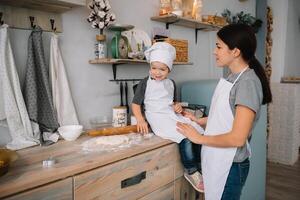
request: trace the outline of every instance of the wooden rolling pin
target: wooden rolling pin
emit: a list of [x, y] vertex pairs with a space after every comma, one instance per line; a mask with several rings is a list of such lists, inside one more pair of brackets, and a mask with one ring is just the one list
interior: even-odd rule
[[137, 126], [135, 125], [129, 125], [131, 126], [117, 127], [113, 127], [105, 128], [97, 130], [91, 130], [85, 131], [91, 136], [102, 136], [117, 135], [126, 134], [132, 132], [137, 132]]

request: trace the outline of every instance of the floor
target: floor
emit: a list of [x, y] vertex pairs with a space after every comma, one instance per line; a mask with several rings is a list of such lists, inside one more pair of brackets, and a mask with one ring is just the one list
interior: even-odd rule
[[267, 200], [299, 200], [300, 198], [300, 155], [299, 158], [297, 162], [292, 166], [285, 165], [269, 162], [268, 161], [267, 168], [267, 181], [266, 192]]

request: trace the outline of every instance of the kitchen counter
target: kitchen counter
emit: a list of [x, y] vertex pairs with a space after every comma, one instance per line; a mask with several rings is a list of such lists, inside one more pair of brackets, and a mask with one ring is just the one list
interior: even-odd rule
[[[138, 157], [138, 155], [155, 150], [159, 148], [165, 148], [168, 155], [165, 153], [167, 157], [170, 157], [170, 152], [176, 156], [172, 159], [177, 163], [175, 178], [182, 176], [182, 168], [180, 165], [180, 161], [176, 144], [168, 140], [164, 140], [156, 136], [144, 140], [139, 144], [113, 152], [91, 152], [87, 153], [82, 150], [82, 146], [80, 146], [83, 142], [91, 138], [91, 137], [84, 135], [75, 141], [71, 142], [61, 140], [57, 143], [50, 146], [44, 147], [39, 146], [18, 151], [19, 159], [9, 168], [9, 172], [0, 178], [0, 198], [6, 197], [12, 195], [37, 188], [48, 184], [62, 180], [67, 181], [65, 185], [69, 184], [73, 191], [69, 194], [74, 198], [74, 191], [76, 186], [74, 177], [79, 177], [86, 172], [92, 172], [101, 169], [110, 164], [114, 164], [132, 157]], [[50, 157], [54, 157], [56, 159], [56, 163], [53, 167], [47, 168], [43, 168], [42, 161]], [[165, 155], [156, 155], [156, 159]], [[70, 179], [69, 182], [66, 180]], [[154, 168], [158, 169], [159, 167]]]

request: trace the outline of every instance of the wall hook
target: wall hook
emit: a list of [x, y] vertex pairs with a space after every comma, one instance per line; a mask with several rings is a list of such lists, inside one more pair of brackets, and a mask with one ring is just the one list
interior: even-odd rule
[[56, 31], [56, 27], [54, 27], [55, 21], [54, 19], [50, 19], [51, 26], [51, 30], [54, 32]]
[[3, 14], [4, 13], [0, 12], [0, 25], [3, 25], [4, 24], [4, 20], [3, 22], [2, 19]]
[[34, 24], [35, 17], [31, 16], [29, 16], [30, 21], [31, 25], [31, 29], [32, 27], [33, 29], [37, 26], [35, 25]]

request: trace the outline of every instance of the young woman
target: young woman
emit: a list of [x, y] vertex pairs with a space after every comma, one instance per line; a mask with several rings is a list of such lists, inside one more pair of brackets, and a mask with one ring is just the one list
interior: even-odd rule
[[239, 24], [233, 24], [224, 27], [218, 31], [215, 52], [217, 66], [222, 67], [228, 67], [231, 73], [226, 79], [221, 78], [214, 92], [208, 118], [197, 119], [189, 114], [185, 115], [202, 126], [206, 126], [204, 135], [199, 134], [193, 127], [187, 124], [179, 122], [177, 124], [178, 131], [195, 143], [202, 144], [202, 168], [204, 183], [205, 200], [232, 199], [240, 199], [241, 192], [248, 175], [249, 167], [249, 157], [251, 153], [249, 142], [252, 130], [260, 115], [261, 105], [271, 102], [272, 98], [270, 87], [263, 68], [255, 57], [256, 45], [256, 37], [250, 26]]

